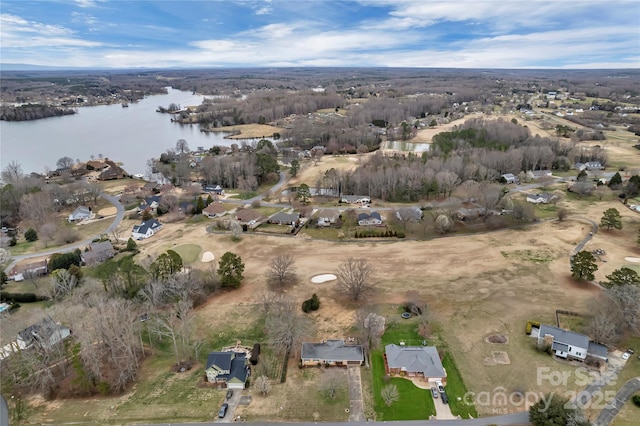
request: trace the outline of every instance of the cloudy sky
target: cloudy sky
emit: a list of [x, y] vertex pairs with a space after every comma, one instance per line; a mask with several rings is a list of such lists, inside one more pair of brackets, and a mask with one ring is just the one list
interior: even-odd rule
[[379, 0], [85, 0], [1, 0], [0, 43], [0, 63], [48, 66], [107, 68], [351, 66], [499, 68], [640, 68], [640, 1], [508, 0], [482, 1]]

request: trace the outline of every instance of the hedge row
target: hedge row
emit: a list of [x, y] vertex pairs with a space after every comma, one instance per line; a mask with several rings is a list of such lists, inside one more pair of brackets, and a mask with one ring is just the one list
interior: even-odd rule
[[370, 231], [360, 233], [356, 232], [355, 234], [355, 238], [379, 238], [390, 237], [405, 238], [405, 234], [402, 232], [391, 231], [389, 230], [382, 232], [376, 232], [369, 230]]
[[531, 334], [532, 330], [533, 327], [540, 328], [541, 324], [539, 321], [528, 321], [526, 325], [526, 334], [529, 335]]
[[0, 292], [0, 301], [8, 303], [33, 303], [35, 302], [49, 300], [49, 298], [45, 296], [39, 296], [33, 293], [18, 293]]

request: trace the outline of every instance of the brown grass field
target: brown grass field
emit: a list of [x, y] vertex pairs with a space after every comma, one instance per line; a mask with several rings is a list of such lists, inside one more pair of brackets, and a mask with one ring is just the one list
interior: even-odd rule
[[[599, 263], [596, 280], [602, 280], [615, 269], [631, 265], [624, 257], [640, 257], [640, 250], [636, 242], [640, 217], [615, 200], [607, 201], [567, 198], [559, 204], [570, 208], [569, 219], [563, 222], [543, 221], [520, 230], [505, 230], [473, 235], [455, 235], [424, 241], [375, 241], [341, 242], [316, 240], [309, 238], [248, 234], [236, 243], [227, 235], [206, 233], [206, 223], [165, 223], [164, 229], [151, 239], [139, 242], [140, 257], [155, 256], [172, 247], [197, 245], [202, 253], [210, 250], [218, 260], [227, 250], [239, 254], [246, 266], [245, 279], [239, 290], [215, 294], [197, 310], [199, 331], [234, 333], [234, 328], [248, 325], [261, 293], [268, 290], [265, 274], [271, 259], [278, 253], [289, 253], [295, 258], [300, 283], [286, 292], [299, 303], [317, 292], [322, 302], [320, 310], [313, 314], [318, 331], [308, 340], [349, 337], [356, 307], [335, 292], [332, 283], [312, 284], [310, 280], [314, 275], [333, 272], [347, 257], [364, 258], [375, 265], [376, 292], [367, 302], [386, 312], [394, 312], [411, 289], [419, 292], [428, 303], [430, 317], [437, 323], [440, 336], [453, 356], [469, 391], [476, 393], [504, 389], [507, 394], [516, 391], [548, 392], [554, 388], [548, 383], [537, 384], [536, 366], [571, 372], [575, 367], [554, 360], [536, 351], [532, 340], [524, 334], [525, 323], [531, 319], [553, 324], [555, 309], [585, 312], [587, 303], [601, 291], [594, 286], [574, 282], [570, 276], [569, 257], [575, 246], [590, 232], [590, 226], [578, 218], [587, 218], [599, 222], [604, 210], [615, 206], [623, 217], [624, 230], [600, 230], [586, 246], [587, 251], [602, 247], [607, 253]], [[40, 402], [41, 409], [29, 419], [33, 422], [80, 421], [129, 422], [150, 418], [166, 421], [207, 419], [213, 416], [222, 399], [223, 393], [195, 387], [199, 377], [197, 372], [181, 378], [168, 377], [165, 365], [152, 358], [145, 361], [140, 382], [121, 397]], [[342, 406], [322, 404], [314, 387], [318, 371], [298, 370], [292, 361], [287, 383], [275, 386], [270, 397], [254, 396], [251, 405], [238, 411], [247, 419], [281, 421], [346, 420]], [[308, 162], [289, 184], [294, 186], [304, 182], [312, 186], [327, 169], [353, 170], [361, 163], [361, 156], [326, 156], [315, 166]], [[612, 161], [639, 164], [640, 152], [629, 147], [630, 140], [605, 142]], [[480, 415], [491, 415], [524, 410], [525, 406], [507, 406], [493, 402], [475, 405]], [[509, 364], [487, 365], [486, 360], [496, 351], [506, 352]], [[509, 336], [508, 344], [489, 344], [484, 337], [496, 333]], [[625, 407], [617, 425], [632, 424], [634, 407]], [[119, 228], [120, 237], [126, 240], [135, 221], [125, 218]], [[640, 375], [640, 361], [624, 369], [625, 375]], [[183, 408], [162, 392], [172, 388], [168, 395], [179, 395], [186, 400]], [[190, 266], [209, 270], [213, 266], [196, 260]], [[125, 186], [113, 183], [110, 190], [116, 192]], [[363, 385], [367, 386], [366, 373], [363, 369]], [[421, 138], [430, 140], [431, 135], [421, 134]], [[197, 414], [189, 414], [188, 409], [197, 410]]]

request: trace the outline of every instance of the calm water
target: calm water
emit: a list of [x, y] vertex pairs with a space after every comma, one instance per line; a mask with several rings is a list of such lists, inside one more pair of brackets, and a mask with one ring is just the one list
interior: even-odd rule
[[172, 102], [184, 107], [202, 104], [203, 97], [186, 92], [169, 89], [169, 94], [150, 96], [137, 103], [131, 103], [127, 109], [118, 104], [114, 105], [79, 108], [78, 113], [70, 116], [54, 117], [40, 120], [20, 122], [0, 121], [0, 163], [2, 171], [13, 160], [21, 165], [24, 172], [35, 172], [44, 173], [46, 169], [55, 169], [57, 160], [64, 156], [87, 161], [93, 154], [97, 159], [100, 154], [117, 162], [122, 162], [125, 170], [131, 174], [147, 174], [146, 160], [158, 156], [169, 148], [175, 148], [176, 140], [185, 139], [193, 151], [200, 145], [207, 149], [214, 145], [230, 146], [234, 141], [224, 139], [222, 133], [201, 133], [198, 125], [181, 125], [170, 121], [171, 115], [154, 112], [159, 105], [167, 107]]

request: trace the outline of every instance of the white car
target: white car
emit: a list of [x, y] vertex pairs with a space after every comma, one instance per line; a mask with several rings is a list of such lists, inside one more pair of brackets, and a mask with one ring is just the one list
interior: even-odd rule
[[621, 358], [624, 360], [625, 360], [629, 359], [630, 355], [628, 352], [626, 352], [622, 354]]
[[441, 381], [436, 381], [436, 386], [438, 390], [438, 392], [443, 393], [445, 392], [444, 388]]

